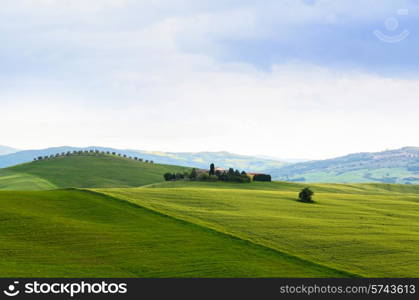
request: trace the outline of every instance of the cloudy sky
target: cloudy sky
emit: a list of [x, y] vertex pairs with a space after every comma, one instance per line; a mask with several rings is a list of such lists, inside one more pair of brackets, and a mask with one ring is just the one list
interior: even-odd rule
[[148, 150], [179, 151], [213, 151], [224, 150], [244, 154], [261, 154], [278, 157], [329, 158], [353, 152], [376, 151], [407, 146], [419, 146], [419, 17], [419, 1], [358, 0], [70, 0], [2, 0], [0, 14], [0, 144], [26, 149], [65, 145], [84, 146], [95, 145]]

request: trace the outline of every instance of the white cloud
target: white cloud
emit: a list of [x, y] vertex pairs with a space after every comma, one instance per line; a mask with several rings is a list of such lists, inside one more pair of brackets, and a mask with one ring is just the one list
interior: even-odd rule
[[[44, 97], [40, 94], [22, 95], [17, 94], [3, 109], [6, 113], [0, 122], [1, 128], [13, 128], [2, 134], [3, 139], [17, 146], [71, 144], [100, 144], [122, 147], [186, 151], [213, 150], [228, 150], [243, 153], [262, 153], [279, 156], [310, 157], [320, 158], [334, 156], [355, 151], [377, 150], [417, 144], [416, 133], [419, 124], [416, 116], [419, 106], [415, 97], [419, 91], [419, 82], [415, 80], [390, 79], [364, 74], [337, 74], [331, 71], [308, 67], [304, 70], [291, 66], [278, 66], [273, 73], [267, 74], [242, 66], [234, 70], [214, 64], [214, 69], [209, 71], [170, 69], [166, 78], [155, 77], [155, 82], [145, 89], [144, 96], [126, 103], [114, 97], [114, 105], [103, 105], [98, 101], [93, 105], [78, 94], [75, 99], [70, 96], [55, 94]], [[140, 85], [147, 74], [140, 71], [133, 78], [121, 81], [133, 86]]]

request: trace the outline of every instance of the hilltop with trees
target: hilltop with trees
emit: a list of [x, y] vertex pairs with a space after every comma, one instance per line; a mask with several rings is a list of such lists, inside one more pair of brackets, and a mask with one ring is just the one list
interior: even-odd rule
[[106, 156], [104, 155], [112, 156], [116, 156], [135, 160], [141, 162], [149, 163], [153, 164], [155, 162], [152, 160], [145, 160], [141, 158], [133, 156], [128, 156], [128, 155], [115, 152], [107, 151], [103, 151], [92, 149], [90, 150], [80, 150], [68, 151], [49, 155], [43, 156], [39, 156], [33, 159], [35, 161], [39, 161], [52, 159], [61, 157], [78, 156], [101, 156], [99, 155]]
[[109, 153], [103, 153], [95, 151], [83, 152], [73, 153], [62, 153], [37, 160], [36, 161], [0, 170], [0, 188], [14, 189], [24, 187], [28, 190], [50, 189], [51, 187], [60, 188], [87, 188], [118, 187], [136, 187], [161, 182], [163, 174], [168, 172], [177, 173], [181, 173], [192, 170], [190, 168], [178, 166], [157, 164], [144, 161], [140, 158], [136, 157], [132, 157]]

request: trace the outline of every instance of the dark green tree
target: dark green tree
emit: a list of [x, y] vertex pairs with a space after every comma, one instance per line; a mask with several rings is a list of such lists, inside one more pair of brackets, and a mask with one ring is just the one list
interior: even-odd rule
[[175, 176], [176, 181], [177, 180], [184, 179], [184, 175], [181, 173], [176, 173]]
[[299, 194], [299, 200], [303, 202], [313, 202], [312, 198], [314, 194], [314, 193], [311, 189], [307, 188], [304, 188]]
[[174, 179], [174, 175], [170, 173], [165, 173], [164, 176], [165, 180], [168, 181], [173, 180]]
[[190, 179], [194, 179], [193, 180], [197, 178], [198, 176], [197, 172], [195, 168], [193, 168], [190, 174]]
[[209, 173], [209, 175], [215, 175], [215, 165], [212, 163], [211, 162]]
[[271, 179], [271, 175], [265, 174], [256, 174], [255, 176], [254, 174], [253, 181], [260, 181], [271, 182], [272, 178]]

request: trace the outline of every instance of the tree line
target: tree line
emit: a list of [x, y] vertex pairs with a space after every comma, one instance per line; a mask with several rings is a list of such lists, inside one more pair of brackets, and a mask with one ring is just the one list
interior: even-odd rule
[[[183, 180], [202, 181], [221, 181], [228, 182], [247, 183], [251, 183], [251, 177], [244, 171], [235, 170], [231, 168], [227, 171], [215, 170], [215, 165], [211, 164], [208, 172], [202, 172], [198, 173], [194, 167], [191, 172], [175, 173], [168, 173], [164, 174], [164, 179], [167, 181]], [[255, 181], [271, 181], [271, 176], [263, 174], [256, 174], [253, 179]]]
[[166, 181], [184, 180], [199, 181], [213, 181], [211, 182], [220, 181], [230, 182], [245, 183], [250, 183], [251, 181], [250, 177], [246, 173], [245, 171], [240, 172], [239, 170], [235, 170], [231, 168], [227, 171], [222, 172], [217, 170], [213, 174], [210, 172], [206, 172], [198, 173], [194, 167], [191, 172], [175, 173], [167, 173], [163, 175]]
[[125, 154], [123, 154], [115, 152], [108, 151], [90, 150], [73, 150], [75, 151], [70, 151], [59, 153], [49, 155], [41, 156], [34, 158], [34, 161], [48, 160], [60, 157], [69, 156], [84, 156], [88, 155], [92, 156], [105, 155], [111, 155], [131, 159], [142, 162], [149, 163], [154, 163], [154, 161], [152, 160], [144, 160], [143, 158], [128, 156]]
[[254, 181], [271, 182], [272, 180], [271, 175], [265, 174], [255, 174], [253, 177], [253, 181]]

